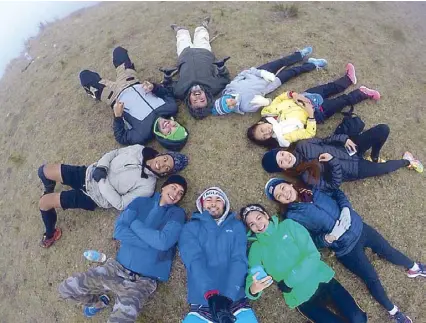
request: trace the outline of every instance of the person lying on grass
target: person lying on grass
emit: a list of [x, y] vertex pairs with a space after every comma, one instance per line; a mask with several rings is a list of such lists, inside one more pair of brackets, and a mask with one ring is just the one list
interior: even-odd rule
[[[316, 185], [325, 189], [337, 189], [342, 182], [352, 181], [385, 174], [395, 171], [403, 167], [414, 169], [418, 172], [423, 172], [423, 165], [409, 152], [405, 152], [402, 159], [381, 162], [379, 155], [382, 147], [386, 141], [390, 131], [388, 125], [380, 124], [352, 138], [344, 134], [333, 135], [324, 139], [316, 138], [299, 141], [294, 148], [287, 151], [283, 149], [272, 149], [264, 154], [262, 160], [262, 166], [269, 173], [280, 172], [293, 177], [299, 177], [307, 184]], [[371, 148], [371, 153], [369, 160], [364, 157], [364, 153]]]
[[[154, 193], [157, 177], [176, 173], [184, 169], [188, 163], [188, 159], [185, 155], [175, 152], [160, 153], [151, 148], [138, 145], [133, 145], [106, 153], [100, 160], [88, 166], [75, 166], [63, 164], [48, 164], [40, 166], [38, 170], [38, 175], [44, 187], [44, 193], [39, 202], [39, 207], [45, 227], [45, 232], [41, 241], [41, 246], [47, 248], [61, 238], [62, 232], [60, 228], [56, 227], [57, 217], [56, 208], [69, 209], [81, 209], [93, 211], [98, 207], [122, 210], [135, 198], [140, 196], [149, 197]], [[70, 186], [71, 190], [55, 193], [54, 190], [57, 182]]]
[[253, 323], [258, 322], [244, 295], [244, 287], [247, 268], [247, 259], [246, 250], [247, 238], [243, 223], [236, 218], [236, 214], [230, 211], [230, 203], [227, 196], [220, 188], [212, 187], [205, 190], [198, 198], [196, 204], [198, 211], [193, 213], [190, 221], [185, 224], [180, 237], [178, 245], [181, 258], [185, 266], [187, 273], [188, 302], [190, 306], [190, 311], [183, 320], [184, 323], [200, 323], [207, 322], [228, 323], [236, 321], [238, 323]]
[[[263, 292], [275, 281], [287, 305], [291, 308], [295, 308], [311, 321], [317, 323], [342, 323], [346, 322], [359, 323], [367, 323], [367, 315], [359, 307], [348, 291], [334, 278], [334, 272], [327, 264], [322, 261], [319, 253], [308, 232], [303, 226], [292, 220], [288, 219], [280, 222], [277, 216], [270, 217], [264, 207], [258, 204], [250, 204], [240, 210], [240, 215], [243, 221], [249, 229], [248, 238], [252, 243], [249, 249], [249, 271], [246, 281], [246, 294], [249, 299], [255, 300], [259, 299]], [[337, 311], [338, 315], [334, 314], [328, 307], [333, 306]]]
[[271, 104], [261, 110], [262, 119], [250, 127], [247, 132], [247, 136], [252, 142], [269, 148], [282, 147], [288, 147], [293, 143], [303, 139], [307, 139], [315, 137], [317, 123], [322, 123], [347, 106], [352, 106], [368, 99], [376, 101], [380, 98], [379, 92], [363, 86], [347, 94], [341, 95], [335, 98], [330, 97], [344, 91], [351, 85], [357, 83], [354, 66], [350, 62], [346, 67], [346, 71], [345, 75], [334, 81], [329, 83], [311, 88], [300, 94], [292, 91], [285, 92], [274, 99]]
[[60, 284], [59, 291], [60, 297], [83, 305], [83, 314], [87, 317], [92, 317], [108, 306], [110, 302], [109, 294], [114, 294], [115, 302], [107, 322], [126, 323], [135, 322], [144, 304], [157, 288], [158, 282], [166, 282], [169, 278], [178, 238], [185, 221], [185, 211], [177, 205], [183, 198], [187, 189], [187, 184], [184, 178], [178, 175], [172, 175], [163, 184], [160, 193], [156, 193], [151, 197], [138, 197], [132, 201], [116, 220], [113, 237], [118, 243], [118, 251], [115, 259], [110, 257], [104, 265], [92, 268], [85, 272], [72, 275]]
[[[210, 114], [214, 96], [218, 94], [230, 81], [229, 72], [225, 65], [229, 57], [222, 60], [217, 61], [210, 44], [210, 40], [208, 28], [210, 21], [210, 17], [206, 17], [203, 21], [200, 26], [195, 29], [194, 40], [192, 43], [190, 33], [186, 28], [174, 24], [170, 25], [176, 34], [178, 63], [178, 68], [161, 69], [165, 75], [163, 83], [168, 86], [172, 86], [175, 97], [185, 102], [189, 112], [194, 119], [201, 119]], [[173, 82], [172, 77], [177, 70], [179, 75], [177, 82]]]
[[178, 107], [171, 90], [159, 84], [153, 84], [147, 81], [141, 83], [135, 69], [134, 65], [129, 58], [127, 50], [122, 47], [116, 47], [113, 52], [113, 64], [116, 69], [117, 78], [114, 82], [106, 79], [102, 79], [98, 73], [88, 70], [83, 70], [80, 74], [80, 82], [87, 94], [97, 100], [104, 102], [113, 109], [114, 119], [113, 125], [114, 135], [117, 142], [123, 145], [145, 144], [154, 137], [153, 126], [158, 117], [168, 118], [177, 114]]
[[267, 106], [271, 104], [271, 100], [263, 96], [272, 92], [287, 81], [304, 73], [325, 67], [327, 65], [327, 61], [323, 59], [310, 58], [300, 66], [295, 66], [287, 69], [285, 68], [301, 61], [312, 52], [312, 47], [307, 47], [303, 49], [295, 52], [289, 56], [283, 57], [255, 68], [255, 67], [245, 70], [238, 74], [226, 87], [222, 92], [222, 96], [216, 100], [212, 112], [213, 115], [221, 115], [228, 114], [233, 112], [243, 114], [247, 112], [255, 112], [262, 107]]
[[370, 293], [378, 303], [388, 311], [392, 321], [400, 323], [412, 323], [411, 319], [406, 315], [389, 299], [373, 266], [365, 253], [365, 249], [369, 248], [384, 259], [395, 265], [406, 268], [407, 277], [426, 277], [426, 266], [419, 262], [415, 262], [398, 250], [392, 247], [386, 239], [375, 229], [364, 222], [360, 216], [352, 207], [345, 194], [339, 189], [323, 191], [316, 187], [310, 187], [298, 182], [290, 183], [280, 178], [272, 178], [265, 184], [265, 193], [268, 198], [287, 208], [283, 216], [299, 223], [309, 230], [318, 248], [329, 248], [334, 251], [338, 261], [365, 283]]

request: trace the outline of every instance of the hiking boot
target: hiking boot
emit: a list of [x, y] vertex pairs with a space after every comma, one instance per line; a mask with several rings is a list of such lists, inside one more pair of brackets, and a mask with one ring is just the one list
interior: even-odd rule
[[364, 86], [361, 86], [359, 89], [360, 91], [366, 95], [371, 99], [376, 101], [380, 99], [380, 93], [378, 91], [371, 89], [368, 88]]
[[207, 29], [208, 29], [208, 27], [211, 21], [211, 17], [209, 16], [208, 16], [204, 18], [201, 24], [201, 26]]
[[413, 156], [413, 154], [407, 151], [408, 152], [405, 152], [402, 158], [409, 161], [411, 163], [408, 166], [409, 169], [413, 169], [420, 173], [424, 172], [423, 171], [423, 167], [422, 163]]
[[62, 234], [62, 233], [61, 229], [57, 227], [56, 229], [55, 227], [55, 231], [52, 237], [51, 238], [47, 238], [46, 234], [44, 234], [42, 239], [40, 243], [40, 246], [44, 248], [48, 248], [55, 242], [61, 238]]
[[176, 24], [171, 24], [170, 26], [172, 30], [176, 32], [176, 34], [179, 30], [184, 29], [185, 29], [184, 27], [180, 26], [179, 26]]
[[97, 308], [94, 306], [84, 306], [83, 312], [84, 316], [89, 318], [94, 316], [109, 305], [110, 301], [109, 297], [106, 295], [104, 294], [99, 297], [99, 300], [103, 303], [103, 307], [99, 308]]
[[391, 318], [395, 321], [393, 322], [400, 323], [412, 323], [413, 321], [407, 316], [403, 313], [399, 311], [396, 314], [391, 316]]
[[356, 76], [355, 69], [354, 65], [350, 63], [349, 62], [346, 66], [346, 76], [348, 76], [348, 77], [354, 85], [357, 83], [357, 79]]
[[407, 271], [407, 276], [410, 278], [414, 278], [418, 276], [425, 277], [426, 277], [426, 265], [418, 262], [419, 270], [415, 271], [410, 269], [408, 270]]
[[313, 50], [312, 47], [308, 46], [310, 47], [306, 47], [301, 50], [299, 50], [300, 53], [303, 59], [306, 56], [311, 54]]
[[319, 59], [313, 58], [309, 58], [307, 62], [315, 65], [317, 69], [320, 69], [326, 67], [328, 63], [327, 62], [325, 59]]

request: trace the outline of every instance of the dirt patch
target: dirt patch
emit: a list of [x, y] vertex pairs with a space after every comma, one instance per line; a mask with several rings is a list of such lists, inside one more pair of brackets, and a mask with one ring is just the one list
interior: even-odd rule
[[[90, 266], [81, 256], [85, 249], [97, 249], [114, 256], [111, 240], [116, 213], [100, 210], [91, 213], [77, 210], [58, 211], [58, 224], [63, 228], [63, 239], [47, 251], [37, 246], [44, 230], [37, 207], [42, 188], [37, 176], [37, 167], [46, 162], [65, 162], [71, 164], [88, 164], [99, 159], [102, 154], [119, 146], [112, 137], [112, 112], [106, 105], [91, 101], [79, 84], [78, 73], [85, 68], [95, 70], [104, 77], [112, 79], [116, 76], [111, 61], [112, 48], [118, 44], [127, 48], [142, 79], [160, 80], [159, 67], [175, 65], [176, 59], [175, 38], [169, 26], [173, 22], [194, 28], [207, 13], [213, 15], [212, 32], [225, 33], [212, 44], [217, 57], [231, 56], [228, 65], [233, 76], [243, 69], [261, 64], [308, 45], [313, 47], [313, 57], [326, 58], [329, 63], [328, 69], [305, 74], [289, 82], [270, 96], [274, 96], [286, 90], [300, 91], [341, 76], [348, 61], [357, 67], [358, 86], [364, 85], [379, 89], [383, 97], [377, 105], [367, 101], [357, 106], [356, 111], [365, 121], [368, 127], [380, 123], [389, 123], [391, 134], [384, 148], [386, 158], [398, 158], [408, 149], [426, 163], [424, 103], [426, 59], [425, 48], [424, 3], [344, 2], [298, 2], [297, 17], [278, 20], [276, 3], [238, 2], [110, 2], [82, 10], [67, 18], [45, 26], [39, 35], [28, 42], [29, 54], [36, 59], [25, 72], [20, 71], [28, 64], [24, 58], [14, 60], [0, 81], [1, 112], [0, 127], [1, 171], [0, 202], [3, 227], [0, 234], [0, 323], [29, 322], [86, 322], [79, 308], [59, 300], [57, 292], [57, 285], [72, 273], [87, 270]], [[245, 137], [246, 129], [259, 118], [259, 114], [235, 115], [194, 121], [182, 105], [177, 119], [191, 131], [191, 137], [183, 152], [190, 156], [190, 165], [184, 172], [190, 186], [183, 204], [188, 213], [194, 210], [196, 197], [206, 186], [219, 185], [228, 193], [234, 210], [250, 202], [262, 202], [272, 213], [278, 209], [263, 196], [263, 186], [270, 176], [261, 169], [260, 162], [264, 150], [249, 143]], [[369, 224], [373, 225], [398, 248], [413, 258], [426, 261], [425, 228], [424, 176], [404, 169], [391, 175], [342, 185], [353, 205]], [[373, 262], [391, 299], [416, 322], [426, 322], [426, 309], [424, 305], [425, 280], [407, 278], [403, 270], [372, 256]], [[146, 304], [138, 322], [179, 322], [188, 310], [186, 302], [186, 273], [178, 256], [170, 281], [160, 286], [152, 299]], [[336, 276], [367, 312], [371, 323], [389, 322], [388, 315], [371, 297], [364, 285], [331, 257], [325, 260], [336, 270]], [[261, 322], [307, 322], [296, 310], [288, 310], [276, 288], [272, 287], [253, 305]], [[319, 127], [318, 136], [323, 137], [332, 132], [340, 119], [336, 117]], [[26, 158], [20, 168], [8, 159], [13, 153]], [[107, 315], [105, 311], [92, 322], [105, 322]]]

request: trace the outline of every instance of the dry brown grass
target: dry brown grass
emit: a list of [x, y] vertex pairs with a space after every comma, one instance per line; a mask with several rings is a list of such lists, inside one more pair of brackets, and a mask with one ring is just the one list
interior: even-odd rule
[[[328, 69], [310, 73], [291, 81], [271, 96], [290, 89], [299, 91], [341, 76], [348, 60], [356, 65], [359, 84], [374, 87], [382, 92], [382, 100], [377, 104], [364, 102], [355, 108], [369, 126], [382, 122], [390, 124], [391, 135], [383, 150], [387, 157], [399, 158], [405, 150], [410, 150], [426, 162], [424, 107], [425, 79], [425, 30], [422, 13], [426, 9], [424, 3], [340, 3], [298, 2], [298, 18], [277, 20], [271, 3], [218, 2], [214, 3], [159, 2], [117, 3], [111, 2], [81, 11], [63, 20], [50, 24], [36, 37], [28, 42], [30, 56], [38, 57], [25, 72], [20, 73], [27, 63], [23, 58], [14, 60], [0, 82], [1, 111], [4, 117], [0, 121], [0, 159], [2, 180], [0, 204], [3, 229], [0, 233], [0, 323], [86, 322], [81, 313], [81, 308], [72, 306], [58, 299], [57, 285], [72, 273], [86, 270], [90, 265], [83, 260], [82, 252], [89, 247], [114, 255], [111, 240], [115, 215], [112, 211], [98, 210], [92, 213], [76, 210], [58, 211], [59, 223], [63, 230], [63, 238], [48, 251], [37, 246], [43, 230], [37, 203], [43, 190], [35, 172], [43, 162], [65, 162], [71, 164], [87, 164], [96, 160], [104, 153], [119, 146], [114, 140], [111, 129], [112, 113], [104, 104], [92, 102], [79, 85], [78, 72], [85, 68], [93, 69], [106, 78], [115, 78], [110, 56], [115, 45], [126, 46], [142, 78], [155, 81], [161, 79], [157, 67], [173, 65], [176, 61], [175, 38], [168, 25], [173, 22], [193, 27], [208, 13], [213, 17], [212, 32], [226, 33], [214, 42], [213, 49], [217, 57], [232, 56], [228, 64], [232, 74], [308, 45], [314, 48], [313, 57], [328, 58]], [[190, 166], [183, 172], [190, 184], [183, 205], [188, 212], [194, 210], [196, 197], [206, 186], [219, 185], [227, 192], [235, 210], [250, 202], [262, 202], [272, 212], [277, 208], [263, 197], [263, 187], [269, 176], [261, 169], [260, 161], [263, 150], [250, 144], [245, 137], [246, 128], [259, 118], [259, 114], [238, 115], [194, 121], [182, 107], [178, 117], [191, 131], [191, 137], [183, 152], [190, 156]], [[390, 175], [343, 185], [354, 206], [369, 224], [374, 226], [398, 248], [412, 257], [426, 261], [425, 228], [424, 176], [404, 169]], [[177, 256], [170, 282], [160, 285], [157, 292], [144, 308], [138, 322], [156, 323], [179, 322], [187, 311], [185, 270]], [[392, 300], [418, 323], [426, 322], [426, 309], [424, 305], [425, 281], [408, 279], [402, 269], [370, 256]], [[371, 323], [388, 322], [387, 314], [371, 297], [362, 283], [336, 262], [335, 257], [326, 261], [336, 270], [337, 277], [367, 312]], [[295, 311], [287, 308], [275, 288], [271, 288], [254, 306], [261, 322], [307, 322]], [[337, 117], [319, 127], [318, 136], [327, 136], [339, 122]], [[18, 168], [7, 159], [17, 152], [25, 158], [25, 164]], [[106, 311], [91, 322], [106, 322]], [[393, 26], [391, 32], [382, 26]]]

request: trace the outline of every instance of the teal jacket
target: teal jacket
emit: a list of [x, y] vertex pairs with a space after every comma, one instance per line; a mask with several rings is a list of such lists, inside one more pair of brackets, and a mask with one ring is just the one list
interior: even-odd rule
[[[249, 268], [261, 265], [270, 276], [277, 282], [284, 280], [287, 286], [292, 288], [291, 292], [282, 294], [289, 308], [294, 308], [310, 299], [316, 291], [319, 284], [328, 282], [334, 277], [334, 271], [320, 259], [320, 254], [316, 248], [307, 230], [295, 221], [289, 219], [279, 222], [277, 217], [273, 216], [266, 232], [258, 234], [253, 234], [249, 231], [249, 240], [254, 241], [251, 246], [249, 252]], [[248, 291], [253, 281], [252, 276], [249, 274], [246, 279], [246, 293], [247, 297], [253, 300], [257, 299], [261, 296], [262, 292], [254, 296]]]

